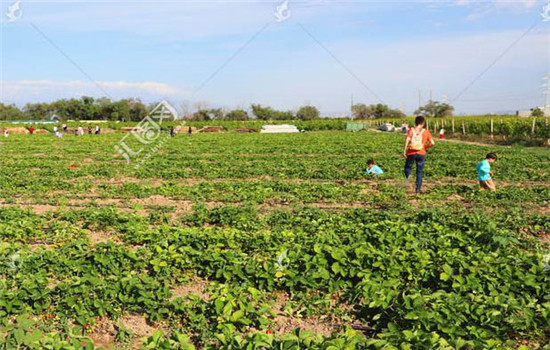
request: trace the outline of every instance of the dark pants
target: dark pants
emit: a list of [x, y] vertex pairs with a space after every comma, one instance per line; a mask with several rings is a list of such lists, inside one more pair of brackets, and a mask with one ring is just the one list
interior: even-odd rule
[[417, 193], [421, 192], [423, 177], [425, 163], [426, 157], [425, 155], [416, 154], [414, 155], [409, 155], [406, 160], [405, 167], [405, 175], [408, 180], [411, 176], [413, 164], [416, 163], [416, 186], [415, 190]]

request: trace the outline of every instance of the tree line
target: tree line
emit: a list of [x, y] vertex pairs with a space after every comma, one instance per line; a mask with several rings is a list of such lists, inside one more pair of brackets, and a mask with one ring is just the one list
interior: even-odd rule
[[[21, 108], [14, 105], [7, 105], [0, 102], [0, 120], [47, 119], [56, 116], [63, 120], [98, 120], [121, 121], [139, 121], [146, 117], [151, 110], [155, 107], [158, 103], [145, 104], [139, 99], [131, 98], [114, 101], [108, 98], [96, 98], [84, 96], [79, 99], [74, 98], [58, 100], [50, 103], [28, 103]], [[232, 110], [227, 110], [220, 108], [208, 108], [200, 103], [195, 106], [196, 111], [184, 113], [184, 118], [193, 121], [226, 120], [236, 121], [253, 119], [264, 120], [312, 120], [320, 118], [320, 113], [317, 107], [309, 105], [303, 106], [296, 111], [285, 111], [277, 110], [271, 107], [258, 104], [252, 104], [249, 111], [241, 108]], [[352, 106], [352, 115], [353, 119], [402, 118], [406, 116], [402, 111], [391, 108], [384, 104], [376, 104], [368, 105], [360, 103]], [[454, 109], [450, 104], [430, 101], [419, 109], [414, 114], [438, 118], [451, 116]]]
[[[390, 107], [384, 104], [376, 104], [368, 105], [360, 103], [352, 106], [352, 114], [354, 119], [375, 119], [382, 118], [386, 119], [391, 118], [402, 118], [406, 117], [405, 113], [399, 110], [390, 108]], [[429, 101], [426, 105], [422, 106], [415, 111], [415, 115], [421, 115], [426, 117], [441, 118], [453, 116], [454, 107], [447, 103], [442, 103], [435, 101]]]

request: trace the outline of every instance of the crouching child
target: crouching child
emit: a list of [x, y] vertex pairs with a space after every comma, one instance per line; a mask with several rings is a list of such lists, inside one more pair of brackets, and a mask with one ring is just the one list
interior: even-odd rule
[[479, 163], [476, 168], [478, 174], [478, 178], [481, 188], [492, 191], [496, 191], [496, 186], [492, 179], [493, 174], [491, 170], [491, 164], [497, 160], [497, 155], [493, 153], [489, 153], [484, 160]]
[[366, 175], [371, 175], [375, 177], [376, 177], [385, 173], [384, 172], [378, 165], [377, 166], [373, 160], [368, 160], [367, 163]]

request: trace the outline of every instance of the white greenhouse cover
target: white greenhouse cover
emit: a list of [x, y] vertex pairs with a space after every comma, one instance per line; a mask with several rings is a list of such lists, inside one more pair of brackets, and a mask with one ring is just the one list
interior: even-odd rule
[[284, 124], [282, 125], [263, 125], [261, 131], [261, 133], [298, 133], [300, 132], [298, 128], [294, 125], [288, 125]]

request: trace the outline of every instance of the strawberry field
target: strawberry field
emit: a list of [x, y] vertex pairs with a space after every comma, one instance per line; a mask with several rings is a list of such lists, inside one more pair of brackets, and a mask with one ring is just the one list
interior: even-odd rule
[[[439, 142], [429, 152], [425, 178], [426, 194], [411, 195], [403, 182], [402, 134], [331, 132], [282, 135], [201, 134], [171, 138], [139, 169], [117, 156], [114, 146], [122, 139], [120, 134], [72, 136], [57, 139], [49, 135], [13, 135], [0, 141], [0, 349], [509, 349], [550, 349], [550, 151], [542, 148], [502, 147]], [[474, 167], [490, 150], [500, 155], [493, 167], [498, 188], [496, 193], [479, 191]], [[365, 162], [372, 157], [387, 173], [376, 180], [364, 174]]]

